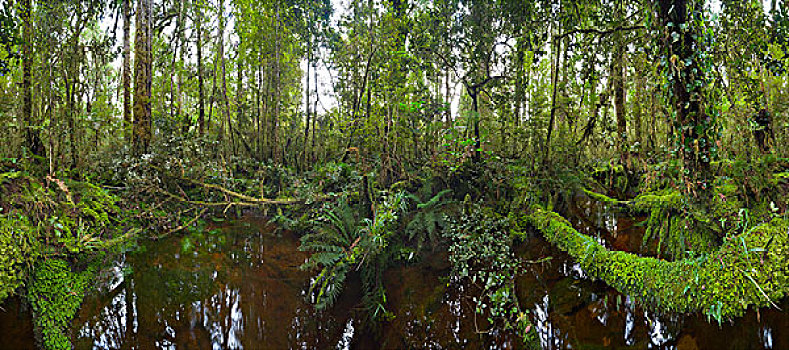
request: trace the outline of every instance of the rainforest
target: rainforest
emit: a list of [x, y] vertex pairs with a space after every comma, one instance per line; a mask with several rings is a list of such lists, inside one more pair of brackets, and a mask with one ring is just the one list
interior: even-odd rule
[[0, 348], [22, 349], [788, 349], [789, 342], [789, 3], [779, 0], [0, 0]]

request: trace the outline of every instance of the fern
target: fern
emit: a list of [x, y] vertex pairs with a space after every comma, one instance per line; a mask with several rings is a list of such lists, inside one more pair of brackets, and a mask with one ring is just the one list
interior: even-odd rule
[[446, 226], [446, 216], [444, 212], [450, 201], [442, 201], [442, 198], [453, 191], [450, 189], [444, 189], [431, 197], [431, 186], [424, 185], [418, 195], [410, 194], [408, 196], [412, 201], [416, 203], [416, 211], [409, 222], [406, 226], [406, 233], [409, 240], [412, 241], [416, 240], [418, 250], [420, 250], [428, 240], [433, 246], [437, 245], [441, 237], [441, 233]]
[[342, 200], [334, 207], [321, 213], [314, 222], [316, 230], [302, 237], [300, 250], [314, 252], [302, 267], [306, 269], [320, 269], [318, 275], [312, 280], [308, 294], [317, 309], [323, 309], [332, 305], [340, 294], [349, 272], [362, 268], [364, 298], [365, 305], [374, 305], [378, 307], [368, 309], [373, 317], [382, 317], [389, 314], [382, 308], [386, 301], [381, 277], [381, 273], [385, 267], [386, 262], [390, 260], [388, 256], [389, 241], [399, 212], [404, 210], [404, 200], [400, 193], [389, 198], [377, 208], [374, 219], [359, 220], [353, 209], [346, 201]]

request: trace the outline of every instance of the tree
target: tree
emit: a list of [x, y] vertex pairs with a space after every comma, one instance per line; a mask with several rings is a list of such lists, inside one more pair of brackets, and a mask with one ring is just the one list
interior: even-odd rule
[[201, 7], [202, 0], [197, 0], [193, 8], [194, 12], [194, 20], [196, 28], [197, 73], [198, 81], [198, 121], [199, 133], [202, 137], [206, 132], [205, 118], [205, 104], [204, 81], [203, 50], [203, 30], [202, 26], [203, 20], [203, 15]]
[[152, 122], [151, 103], [152, 68], [152, 0], [138, 0], [136, 22], [135, 53], [135, 85], [133, 150], [135, 154], [139, 155], [147, 152], [152, 136], [151, 126]]
[[122, 73], [123, 95], [123, 125], [124, 135], [127, 140], [131, 139], [132, 131], [132, 110], [131, 87], [131, 67], [130, 62], [131, 58], [130, 37], [131, 9], [131, 0], [123, 0], [123, 33], [123, 52]]
[[[621, 31], [617, 31], [614, 36], [614, 51], [612, 59], [612, 64], [611, 79], [613, 80], [614, 98], [614, 102], [617, 125], [617, 150], [620, 155], [621, 162], [626, 169], [629, 168], [629, 147], [627, 139], [627, 120], [625, 107], [626, 97], [626, 72], [627, 68], [626, 59], [626, 49], [623, 35]], [[624, 21], [624, 3], [616, 3], [614, 11], [617, 21]]]
[[690, 194], [704, 198], [710, 187], [710, 163], [712, 159], [715, 139], [715, 118], [706, 111], [706, 98], [704, 88], [707, 83], [704, 48], [705, 43], [700, 39], [704, 23], [704, 0], [660, 0], [658, 6], [658, 18], [665, 29], [661, 39], [662, 45], [661, 63], [663, 72], [670, 84], [667, 91], [668, 99], [673, 107], [673, 121], [679, 149], [684, 166], [686, 190]]
[[45, 151], [38, 132], [38, 126], [33, 116], [32, 65], [33, 67], [33, 24], [31, 18], [31, 14], [33, 7], [31, 0], [20, 0], [20, 15], [23, 25], [22, 63], [23, 69], [22, 94], [22, 118], [25, 132], [24, 133], [25, 147], [31, 152], [33, 156], [44, 156]]

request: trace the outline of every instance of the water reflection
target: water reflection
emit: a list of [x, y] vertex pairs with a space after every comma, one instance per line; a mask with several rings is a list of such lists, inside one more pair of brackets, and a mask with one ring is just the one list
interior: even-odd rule
[[261, 228], [265, 226], [263, 221], [248, 220], [216, 232], [209, 232], [148, 243], [143, 251], [122, 257], [116, 265], [108, 267], [101, 276], [99, 290], [87, 297], [73, 325], [76, 349], [317, 349], [424, 348], [511, 349], [519, 346], [519, 339], [510, 333], [488, 328], [484, 318], [477, 321], [463, 285], [448, 286], [439, 279], [449, 273], [446, 255], [435, 255], [419, 265], [394, 268], [386, 272], [385, 281], [393, 320], [376, 327], [367, 324], [360, 303], [358, 277], [349, 277], [345, 290], [333, 309], [318, 312], [306, 301], [311, 272], [299, 270], [307, 255], [298, 250], [298, 238], [288, 233], [277, 235]]
[[[531, 314], [541, 345], [545, 349], [614, 348], [663, 349], [789, 349], [789, 314], [776, 309], [753, 310], [729, 323], [709, 323], [704, 315], [679, 316], [670, 314], [659, 314], [645, 310], [629, 296], [622, 295], [598, 281], [591, 280], [577, 263], [539, 237], [525, 241], [518, 251], [520, 257], [533, 261], [549, 256], [554, 258], [549, 262], [533, 266], [516, 282], [521, 305], [532, 305]], [[582, 232], [605, 240], [606, 246], [631, 252], [640, 249], [643, 227], [636, 226], [640, 218], [626, 217], [590, 201], [579, 200], [569, 210], [574, 214], [572, 222]], [[788, 310], [789, 298], [780, 305], [782, 310]]]
[[295, 237], [277, 237], [269, 231], [256, 232], [254, 227], [264, 227], [261, 223], [247, 227], [232, 227], [216, 232], [191, 235], [181, 239], [171, 239], [149, 243], [144, 251], [129, 255], [108, 273], [103, 284], [107, 286], [87, 298], [74, 324], [76, 331], [76, 348], [118, 349], [122, 348], [151, 349], [189, 348], [202, 349], [253, 349], [265, 344], [267, 348], [317, 348], [328, 343], [327, 338], [337, 338], [343, 330], [334, 321], [335, 316], [317, 312], [302, 298], [310, 273], [297, 269], [306, 256], [297, 250], [298, 243]]
[[[388, 299], [387, 308], [395, 317], [375, 328], [367, 323], [360, 304], [360, 278], [349, 276], [344, 292], [333, 309], [318, 313], [306, 300], [311, 273], [299, 269], [307, 254], [298, 251], [298, 238], [286, 233], [279, 236], [264, 228], [265, 222], [252, 218], [214, 233], [205, 233], [147, 243], [144, 251], [120, 258], [101, 272], [98, 290], [88, 295], [72, 327], [75, 349], [476, 349], [522, 349], [519, 337], [490, 326], [484, 316], [475, 316], [472, 298], [480, 289], [443, 279], [450, 272], [446, 254], [430, 254], [418, 264], [391, 268], [384, 275]], [[613, 348], [660, 349], [789, 349], [789, 314], [772, 308], [752, 311], [730, 323], [709, 323], [703, 315], [680, 317], [644, 311], [634, 300], [590, 279], [578, 264], [537, 236], [516, 248], [521, 258], [534, 261], [551, 256], [553, 260], [531, 266], [515, 281], [520, 304], [528, 309], [543, 349]], [[638, 219], [623, 217], [600, 206], [572, 208], [578, 228], [598, 236], [614, 249], [633, 250], [641, 247]], [[34, 348], [30, 315], [16, 299], [8, 299], [0, 313], [0, 347], [12, 349]], [[779, 306], [789, 311], [789, 298]]]

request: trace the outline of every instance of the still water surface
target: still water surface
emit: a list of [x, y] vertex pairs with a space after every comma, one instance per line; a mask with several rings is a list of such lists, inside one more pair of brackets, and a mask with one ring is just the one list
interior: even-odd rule
[[[249, 217], [211, 232], [144, 243], [144, 249], [108, 263], [100, 277], [100, 288], [88, 295], [71, 328], [76, 349], [520, 349], [524, 346], [513, 333], [489, 328], [483, 317], [475, 316], [471, 300], [474, 288], [446, 281], [449, 270], [446, 254], [430, 254], [418, 263], [389, 270], [385, 276], [389, 307], [395, 318], [375, 328], [368, 325], [359, 304], [359, 279], [348, 279], [343, 295], [331, 310], [316, 311], [306, 299], [311, 273], [298, 269], [308, 255], [298, 250], [298, 238], [290, 232], [277, 232], [261, 218]], [[702, 316], [657, 315], [639, 308], [632, 300], [598, 282], [590, 281], [576, 264], [538, 237], [519, 244], [517, 254], [528, 261], [550, 256], [550, 262], [532, 265], [516, 280], [520, 303], [529, 309], [543, 349], [596, 349], [601, 348], [664, 349], [789, 349], [789, 316], [786, 311], [764, 309], [720, 326]], [[634, 250], [641, 245], [639, 221], [616, 214], [597, 204], [580, 197], [571, 211], [575, 226], [615, 249]], [[0, 349], [34, 348], [30, 314], [17, 299], [10, 299], [0, 311]], [[782, 310], [789, 310], [789, 300], [781, 303]]]

